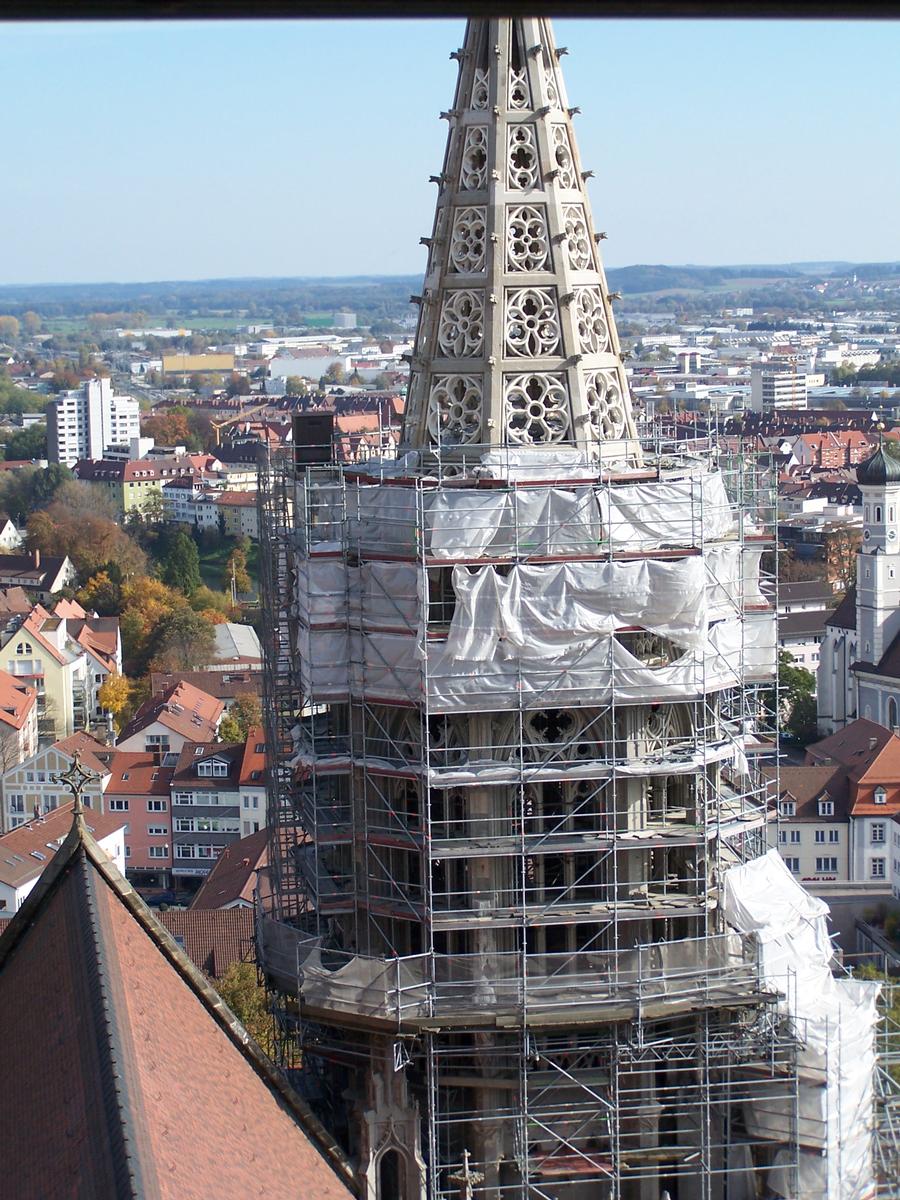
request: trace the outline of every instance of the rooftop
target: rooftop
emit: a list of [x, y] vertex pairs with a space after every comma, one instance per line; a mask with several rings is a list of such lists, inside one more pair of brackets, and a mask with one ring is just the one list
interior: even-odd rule
[[258, 832], [236, 841], [222, 851], [213, 868], [200, 887], [191, 905], [191, 911], [206, 909], [223, 909], [238, 905], [252, 906], [257, 870], [268, 863], [268, 830], [262, 829]]
[[[0, 837], [0, 882], [12, 888], [18, 888], [40, 875], [61, 847], [72, 825], [74, 802], [69, 802], [51, 811], [41, 818], [33, 819]], [[85, 818], [89, 831], [98, 842], [125, 826], [126, 820], [121, 813], [101, 813], [86, 809]]]

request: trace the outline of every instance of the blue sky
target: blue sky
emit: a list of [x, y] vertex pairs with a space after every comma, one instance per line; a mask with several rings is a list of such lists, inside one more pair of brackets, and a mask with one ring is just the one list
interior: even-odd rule
[[[447, 55], [462, 42], [463, 21], [0, 25], [0, 78], [6, 98], [6, 168], [0, 192], [0, 282], [184, 279], [224, 276], [414, 274], [425, 266], [419, 237], [430, 232], [435, 188], [426, 180], [440, 165], [447, 128], [437, 115], [451, 104], [456, 67]], [[591, 193], [597, 227], [607, 231], [606, 264], [900, 260], [899, 23], [556, 21], [556, 40], [570, 49], [563, 63], [584, 165], [595, 172]]]

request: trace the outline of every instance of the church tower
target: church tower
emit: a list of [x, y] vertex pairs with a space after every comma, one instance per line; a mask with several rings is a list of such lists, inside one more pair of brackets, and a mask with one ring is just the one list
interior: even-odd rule
[[306, 453], [299, 419], [293, 449], [261, 474], [269, 739], [277, 754], [270, 797], [271, 867], [258, 926], [260, 962], [279, 1000], [282, 1057], [322, 1121], [353, 1158], [363, 1200], [660, 1200], [726, 1200], [736, 1194], [798, 1195], [792, 1042], [752, 954], [727, 927], [720, 903], [726, 874], [766, 853], [767, 791], [758, 764], [775, 666], [775, 616], [758, 579], [772, 497], [754, 493], [753, 463], [727, 463], [707, 440], [671, 441], [635, 420], [581, 161], [549, 21], [532, 18], [470, 20], [461, 50], [432, 228], [398, 459], [343, 464]]
[[857, 563], [857, 650], [860, 661], [877, 665], [900, 630], [900, 461], [888, 453], [882, 444], [873, 456], [859, 466], [857, 476], [863, 502], [863, 540]]

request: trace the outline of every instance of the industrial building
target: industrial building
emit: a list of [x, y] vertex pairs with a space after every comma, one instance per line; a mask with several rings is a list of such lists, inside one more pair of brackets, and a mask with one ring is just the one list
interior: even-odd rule
[[276, 1003], [281, 1064], [354, 1163], [357, 1193], [367, 1200], [474, 1197], [559, 1200], [826, 1200], [896, 1195], [895, 1093], [875, 1054], [879, 986], [835, 972], [824, 903], [807, 895], [769, 847], [776, 789], [763, 773], [776, 711], [776, 582], [760, 573], [762, 552], [773, 549], [773, 497], [748, 457], [721, 454], [713, 439], [673, 442], [633, 411], [574, 131], [549, 21], [520, 18], [470, 21], [462, 49], [432, 233], [399, 457], [339, 467], [331, 443], [298, 418], [293, 447], [271, 452], [260, 483], [268, 734], [275, 756], [269, 805], [270, 865], [259, 890], [258, 957]]

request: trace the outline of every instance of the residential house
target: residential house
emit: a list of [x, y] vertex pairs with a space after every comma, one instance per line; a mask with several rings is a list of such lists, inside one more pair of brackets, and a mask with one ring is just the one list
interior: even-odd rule
[[15, 828], [31, 818], [52, 812], [66, 801], [66, 789], [57, 780], [58, 775], [70, 769], [76, 751], [80, 751], [82, 766], [96, 775], [85, 785], [85, 804], [99, 812], [104, 812], [103, 797], [110, 775], [105, 757], [110, 748], [86, 732], [78, 732], [51, 745], [36, 749], [29, 757], [2, 772], [2, 827], [4, 831]]
[[214, 740], [224, 709], [222, 702], [186, 682], [181, 681], [159, 696], [152, 696], [142, 704], [121, 733], [117, 743], [118, 749], [134, 751], [180, 752], [187, 742]]
[[[72, 826], [74, 802], [70, 799], [51, 812], [30, 821], [0, 836], [0, 918], [7, 919], [17, 912], [63, 844]], [[99, 846], [120, 871], [124, 871], [124, 822], [120, 816], [87, 810], [85, 816], [87, 827]]]
[[16, 766], [35, 753], [38, 743], [38, 707], [36, 690], [22, 682], [6, 671], [0, 670], [0, 772]]
[[213, 670], [182, 672], [150, 672], [151, 695], [159, 696], [181, 680], [222, 701], [227, 713], [237, 697], [251, 695], [261, 700], [262, 692], [262, 673], [258, 670], [236, 668], [223, 671]]
[[[777, 847], [789, 870], [802, 881], [849, 880], [850, 816], [846, 772], [839, 766], [800, 765], [780, 767], [778, 803]], [[764, 769], [764, 775], [773, 781], [776, 776], [774, 769]]]
[[816, 766], [836, 766], [842, 769], [848, 791], [848, 809], [850, 820], [850, 838], [848, 850], [848, 867], [850, 880], [880, 881], [889, 879], [888, 829], [893, 815], [900, 811], [900, 738], [890, 730], [862, 717], [807, 748], [807, 763]]
[[37, 604], [21, 624], [0, 632], [0, 646], [6, 651], [5, 666], [11, 674], [34, 686], [38, 695], [41, 733], [52, 741], [64, 736], [101, 718], [103, 713], [98, 696], [100, 687], [111, 672], [121, 671], [122, 659], [121, 644], [117, 619], [88, 616], [81, 606], [72, 601], [62, 601], [53, 613]]
[[241, 837], [241, 772], [245, 748], [244, 743], [188, 743], [182, 747], [171, 783], [171, 811], [173, 831], [173, 875], [176, 879], [205, 877], [222, 851]]
[[39, 602], [45, 602], [60, 590], [76, 581], [77, 574], [73, 565], [67, 556], [42, 556], [39, 550], [27, 553], [0, 554], [0, 587], [5, 588], [23, 587]]
[[190, 906], [191, 910], [253, 909], [258, 872], [268, 864], [268, 832], [264, 827], [257, 831], [236, 841], [222, 851], [209, 874], [202, 883]]
[[104, 794], [105, 811], [120, 814], [127, 823], [125, 857], [125, 868], [128, 878], [136, 887], [161, 888], [169, 886], [172, 866], [172, 843], [170, 801], [170, 787], [175, 765], [165, 765], [159, 751], [124, 751], [116, 749], [100, 756], [105, 762], [109, 775]]
[[221, 524], [226, 535], [236, 537], [244, 537], [259, 541], [259, 525], [256, 493], [248, 491], [222, 491], [213, 495], [213, 502], [222, 519]]
[[264, 731], [261, 726], [249, 728], [240, 767], [241, 834], [245, 836], [266, 829], [267, 812], [266, 801], [266, 773], [267, 757]]
[[11, 519], [0, 517], [0, 551], [8, 553], [12, 553], [16, 551], [22, 546], [23, 540], [22, 535], [17, 528]]
[[82, 821], [75, 821], [59, 851], [0, 939], [0, 1036], [4, 1049], [5, 1085], [0, 1091], [0, 1126], [8, 1131], [3, 1154], [3, 1193], [14, 1200], [42, 1200], [46, 1197], [215, 1196], [216, 1200], [244, 1200], [254, 1194], [280, 1198], [301, 1194], [309, 1200], [350, 1200], [354, 1171], [332, 1139], [289, 1087], [177, 942], [147, 909]]
[[177, 943], [200, 970], [211, 979], [221, 978], [233, 963], [255, 962], [255, 915], [252, 908], [239, 907], [195, 909], [193, 902], [190, 909], [171, 908], [157, 913], [157, 919], [169, 932]]
[[77, 478], [97, 488], [108, 497], [120, 520], [132, 512], [145, 516], [162, 510], [162, 486], [175, 479], [203, 480], [203, 471], [194, 464], [188, 455], [165, 458], [157, 457], [123, 461], [108, 459], [79, 461], [73, 470]]

